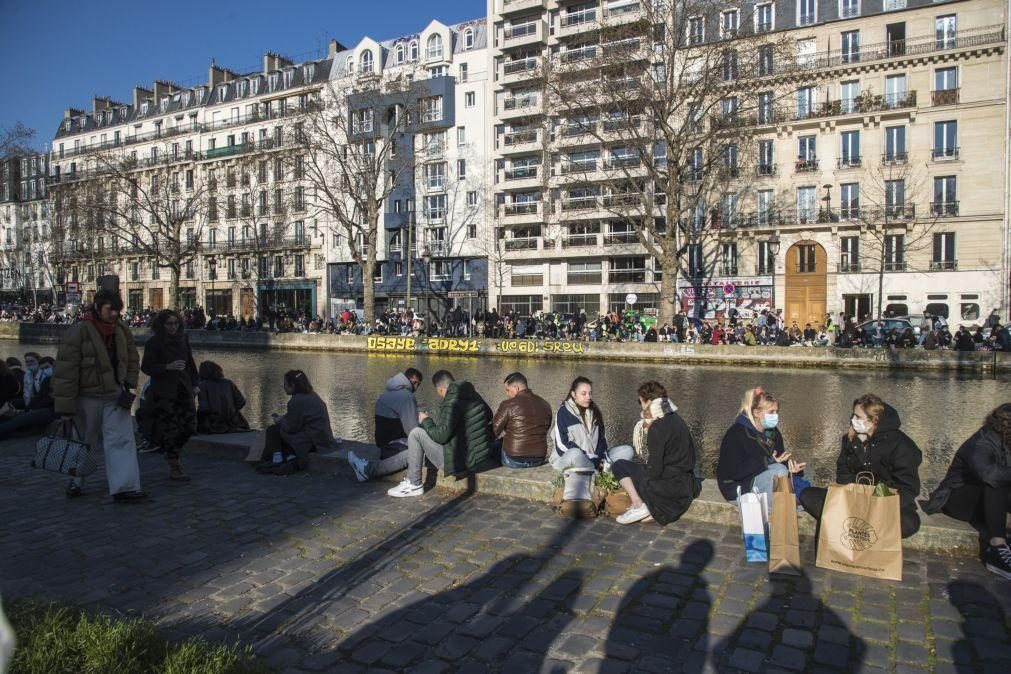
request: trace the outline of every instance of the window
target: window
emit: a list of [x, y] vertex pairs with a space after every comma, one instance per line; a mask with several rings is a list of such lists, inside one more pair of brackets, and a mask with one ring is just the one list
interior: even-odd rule
[[840, 238], [840, 251], [839, 272], [855, 272], [860, 271], [859, 252], [859, 236], [845, 236]]
[[738, 54], [736, 50], [728, 49], [722, 52], [722, 74], [724, 82], [738, 79]]
[[814, 87], [802, 87], [797, 89], [796, 96], [797, 101], [796, 114], [796, 119], [804, 119], [810, 116], [814, 110], [816, 99], [816, 91]]
[[458, 146], [462, 146], [466, 145], [466, 127], [461, 126], [457, 128], [457, 142]]
[[771, 32], [774, 28], [774, 11], [772, 3], [758, 4], [755, 9], [755, 31], [759, 33]]
[[467, 63], [461, 63], [458, 72], [460, 73], [457, 77], [462, 83], [467, 81]]
[[886, 217], [903, 217], [905, 213], [904, 191], [905, 183], [904, 179], [898, 179], [894, 180], [887, 180], [885, 184]]
[[459, 159], [457, 162], [457, 171], [459, 180], [466, 180], [466, 159]]
[[841, 153], [839, 161], [840, 168], [851, 167], [857, 167], [861, 165], [860, 142], [860, 131], [846, 131], [841, 133]]
[[419, 58], [419, 45], [417, 41], [413, 41], [409, 43], [408, 51], [409, 55], [409, 59], [412, 61], [417, 61]]
[[468, 224], [466, 228], [466, 238], [472, 240], [477, 238], [477, 225], [473, 224]]
[[885, 162], [891, 164], [901, 163], [906, 161], [906, 126], [887, 126], [885, 129]]
[[859, 0], [839, 0], [839, 16], [842, 18], [848, 18], [858, 16], [860, 12], [860, 7]]
[[816, 187], [811, 186], [797, 187], [797, 220], [799, 224], [807, 224], [815, 222], [817, 211], [817, 200]]
[[841, 32], [841, 63], [853, 63], [859, 61], [860, 42], [858, 29], [850, 31]]
[[406, 53], [405, 47], [403, 43], [401, 43], [396, 45], [394, 55], [394, 63], [399, 64], [403, 63], [405, 59]]
[[884, 244], [885, 271], [905, 271], [904, 250], [904, 235], [886, 235]]
[[698, 278], [704, 276], [705, 272], [705, 264], [703, 252], [703, 248], [701, 244], [689, 244], [688, 249], [688, 273], [691, 278]]
[[773, 123], [774, 119], [773, 92], [763, 92], [758, 95], [758, 123], [763, 124], [768, 124]]
[[932, 158], [936, 160], [941, 159], [950, 159], [958, 157], [957, 135], [957, 121], [942, 121], [934, 123], [934, 144], [932, 152]]
[[704, 30], [705, 26], [704, 17], [697, 16], [688, 18], [687, 35], [688, 45], [694, 45], [701, 44], [704, 40]]
[[796, 166], [796, 171], [812, 171], [818, 169], [817, 156], [817, 136], [812, 135], [798, 137], [798, 154]]
[[428, 61], [437, 60], [441, 60], [443, 57], [443, 40], [441, 35], [437, 34], [434, 34], [429, 37], [427, 44], [427, 52], [426, 56]]
[[472, 91], [465, 93], [465, 108], [471, 108], [475, 107], [476, 103], [476, 93]]
[[845, 81], [840, 83], [840, 110], [842, 114], [851, 114], [859, 111], [858, 101], [861, 91], [860, 86], [860, 82], [855, 79], [850, 81]]
[[381, 262], [375, 262], [373, 269], [373, 281], [376, 283], [380, 283], [383, 281], [382, 264]]
[[370, 109], [356, 111], [352, 113], [352, 131], [357, 134], [373, 132], [373, 115]]
[[840, 214], [842, 218], [853, 219], [859, 217], [860, 199], [858, 183], [845, 183], [840, 185]]
[[934, 70], [934, 90], [932, 93], [932, 104], [936, 106], [947, 105], [952, 105], [959, 102], [959, 93], [958, 74], [957, 67], [945, 67]]
[[609, 262], [609, 266], [608, 283], [642, 283], [646, 281], [646, 257], [623, 257], [621, 258], [611, 258]]
[[765, 225], [769, 224], [775, 214], [774, 197], [774, 190], [759, 190], [757, 193], [756, 204], [757, 202], [757, 211], [756, 215], [758, 220], [758, 224]]
[[758, 143], [758, 160], [756, 170], [758, 176], [771, 176], [775, 173], [774, 144], [773, 140], [760, 140]]
[[721, 250], [721, 266], [720, 273], [723, 275], [736, 275], [738, 272], [738, 250], [737, 243], [722, 243]]
[[474, 36], [474, 31], [471, 27], [464, 30], [463, 43], [463, 47], [466, 51], [474, 48], [475, 41]]
[[957, 269], [957, 264], [955, 250], [955, 232], [942, 232], [933, 234], [933, 252], [931, 266], [931, 270], [952, 270]]
[[366, 50], [362, 52], [359, 64], [359, 72], [363, 74], [372, 74], [374, 65], [372, 50]]
[[436, 96], [423, 99], [422, 104], [422, 122], [437, 122], [442, 120], [443, 116], [442, 108], [443, 100], [443, 96]]
[[765, 76], [773, 74], [774, 66], [774, 45], [763, 45], [758, 48], [758, 75]]
[[758, 242], [757, 249], [757, 274], [768, 274], [772, 273], [774, 265], [774, 257], [771, 253], [769, 242], [763, 240]]
[[738, 35], [740, 26], [740, 11], [736, 9], [725, 11], [721, 13], [721, 37], [724, 39], [734, 38]]
[[799, 244], [795, 246], [797, 253], [797, 269], [798, 273], [817, 273], [817, 256], [816, 252], [817, 248], [817, 244]]
[[816, 0], [798, 0], [797, 5], [797, 24], [800, 26], [810, 25], [816, 23]]
[[903, 74], [886, 77], [885, 98], [886, 106], [891, 109], [908, 106], [907, 97], [906, 76]]
[[475, 191], [468, 191], [466, 197], [467, 207], [476, 207], [478, 204], [478, 193]]
[[599, 261], [591, 262], [569, 262], [567, 266], [567, 276], [566, 280], [568, 284], [572, 285], [589, 284], [594, 285], [602, 283], [602, 263]]
[[956, 176], [940, 176], [934, 178], [933, 201], [931, 205], [933, 215], [940, 217], [958, 216], [959, 211], [956, 188]]
[[949, 49], [956, 46], [956, 39], [957, 29], [956, 14], [938, 16], [935, 20], [935, 27], [936, 45], [938, 49]]

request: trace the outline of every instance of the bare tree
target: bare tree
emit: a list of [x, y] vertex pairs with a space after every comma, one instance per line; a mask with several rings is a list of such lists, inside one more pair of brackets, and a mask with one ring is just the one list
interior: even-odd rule
[[0, 157], [29, 155], [35, 153], [31, 145], [37, 132], [20, 121], [16, 121], [13, 126], [7, 127], [0, 127]]
[[[571, 44], [544, 67], [545, 104], [559, 120], [556, 135], [563, 147], [561, 172], [575, 179], [561, 194], [561, 216], [586, 208], [603, 210], [631, 242], [639, 242], [661, 270], [659, 322], [672, 322], [679, 277], [685, 277], [700, 285], [705, 274], [714, 272], [719, 246], [713, 244], [727, 228], [743, 224], [741, 210], [760, 164], [755, 156], [756, 137], [775, 122], [776, 102], [782, 89], [775, 81], [776, 68], [794, 63], [793, 46], [782, 33], [771, 33], [744, 10], [724, 14], [725, 5], [707, 0], [685, 0], [673, 12], [662, 3], [641, 3], [643, 18], [629, 23], [606, 24], [578, 46]], [[591, 140], [597, 148], [588, 154], [565, 150], [566, 140]]]
[[375, 316], [374, 288], [371, 279], [376, 265], [380, 226], [387, 200], [398, 187], [411, 184], [419, 154], [425, 154], [437, 148], [413, 147], [410, 131], [424, 129], [425, 122], [434, 111], [426, 107], [424, 82], [415, 83], [405, 70], [376, 76], [370, 72], [351, 73], [343, 80], [329, 82], [318, 101], [304, 117], [301, 145], [305, 151], [305, 196], [309, 212], [348, 248], [362, 275], [365, 321], [372, 322]]
[[200, 251], [203, 229], [207, 220], [216, 216], [219, 206], [214, 192], [217, 187], [213, 180], [205, 179], [190, 157], [174, 154], [178, 147], [167, 144], [152, 147], [149, 157], [139, 159], [115, 149], [95, 153], [88, 158], [88, 165], [76, 181], [66, 176], [59, 189], [65, 198], [74, 199], [87, 227], [93, 227], [100, 237], [107, 236], [114, 251], [140, 255], [159, 268], [170, 271], [168, 307], [179, 308], [180, 280], [184, 266], [194, 261]]
[[[859, 251], [847, 251], [846, 260], [840, 259], [840, 264], [851, 266], [841, 271], [864, 271], [873, 273], [876, 286], [877, 305], [871, 312], [880, 320], [884, 310], [884, 292], [888, 274], [900, 272], [923, 272], [944, 269], [945, 261], [925, 263], [933, 246], [933, 235], [939, 218], [957, 214], [957, 202], [932, 202], [932, 189], [925, 172], [907, 162], [904, 152], [890, 159], [886, 156], [881, 163], [861, 172], [860, 193], [841, 194], [838, 214], [823, 210], [819, 212], [819, 220], [850, 221], [859, 226]], [[949, 269], [955, 269], [953, 258]]]

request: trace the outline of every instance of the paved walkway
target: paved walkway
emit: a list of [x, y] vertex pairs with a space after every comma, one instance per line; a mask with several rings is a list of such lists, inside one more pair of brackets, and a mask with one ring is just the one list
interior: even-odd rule
[[[606, 518], [587, 523], [564, 521], [542, 505], [520, 500], [430, 492], [420, 499], [388, 499], [386, 483], [359, 485], [349, 478], [312, 474], [287, 477], [259, 476], [237, 461], [196, 455], [185, 460], [194, 482], [180, 487], [167, 482], [164, 462], [157, 456], [142, 456], [142, 472], [152, 497], [146, 504], [113, 504], [103, 496], [96, 476], [87, 497], [66, 501], [59, 477], [28, 468], [31, 442], [0, 442], [0, 588], [6, 596], [33, 595], [66, 600], [104, 611], [142, 613], [157, 619], [172, 636], [199, 634], [216, 641], [250, 643], [265, 659], [286, 671], [536, 672], [707, 671], [1008, 671], [1011, 666], [1008, 616], [1011, 611], [1011, 584], [991, 577], [975, 560], [908, 553], [902, 584], [868, 580], [809, 567], [805, 578], [769, 577], [763, 565], [746, 565], [736, 529], [704, 524], [621, 526]], [[811, 541], [802, 541], [804, 562], [813, 562]]]

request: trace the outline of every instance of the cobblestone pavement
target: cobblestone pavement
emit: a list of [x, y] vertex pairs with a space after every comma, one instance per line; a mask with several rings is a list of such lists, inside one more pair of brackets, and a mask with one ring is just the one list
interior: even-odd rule
[[[1010, 671], [1009, 620], [1011, 585], [987, 574], [976, 560], [908, 553], [902, 584], [873, 581], [808, 567], [804, 578], [769, 577], [763, 565], [745, 564], [737, 530], [696, 524], [621, 526], [608, 519], [585, 522], [564, 521], [543, 505], [519, 500], [431, 492], [416, 500], [387, 498], [388, 483], [360, 485], [345, 475], [258, 476], [239, 463], [208, 456], [185, 457], [194, 482], [178, 487], [167, 482], [164, 462], [157, 456], [142, 456], [142, 473], [152, 498], [145, 504], [112, 504], [104, 494], [102, 475], [92, 477], [89, 494], [77, 501], [64, 499], [60, 477], [29, 469], [30, 441], [0, 443], [0, 588], [6, 597], [28, 595], [66, 600], [100, 611], [145, 614], [155, 619], [174, 637], [198, 634], [222, 642], [250, 643], [266, 660], [285, 671], [537, 672], [706, 671]], [[811, 541], [801, 541], [805, 563], [814, 561]]]

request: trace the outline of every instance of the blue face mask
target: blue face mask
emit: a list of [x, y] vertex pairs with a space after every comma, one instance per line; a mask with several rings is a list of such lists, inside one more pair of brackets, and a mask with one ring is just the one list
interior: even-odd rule
[[769, 413], [764, 416], [762, 420], [762, 425], [764, 429], [769, 430], [776, 428], [778, 426], [779, 418], [778, 413]]

